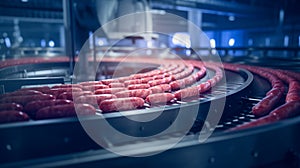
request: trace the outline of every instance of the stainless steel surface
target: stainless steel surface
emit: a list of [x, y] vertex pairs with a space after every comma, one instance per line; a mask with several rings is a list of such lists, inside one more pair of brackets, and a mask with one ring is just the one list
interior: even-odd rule
[[[8, 151], [5, 148], [1, 151], [7, 153], [6, 157], [2, 157], [1, 163], [20, 161], [24, 159], [30, 159], [42, 156], [51, 156], [59, 154], [63, 154], [73, 152], [82, 152], [88, 150], [100, 148], [97, 144], [90, 139], [82, 129], [77, 119], [78, 118], [64, 118], [60, 119], [52, 119], [37, 121], [31, 121], [22, 123], [0, 124], [0, 133], [7, 135], [5, 139], [2, 140], [2, 145], [7, 146], [7, 144], [14, 147], [15, 151]], [[223, 94], [216, 95], [211, 93], [207, 93], [202, 97], [197, 100], [192, 100], [188, 102], [179, 102], [165, 106], [164, 111], [159, 117], [149, 122], [136, 122], [127, 118], [151, 117], [155, 117], [161, 108], [156, 106], [152, 107], [146, 106], [142, 109], [138, 110], [132, 110], [120, 113], [103, 114], [99, 113], [95, 116], [80, 118], [80, 122], [85, 122], [91, 124], [98, 125], [99, 132], [104, 140], [108, 138], [107, 146], [113, 145], [116, 146], [127, 144], [133, 142], [120, 139], [116, 139], [114, 135], [109, 133], [105, 134], [100, 133], [107, 130], [101, 130], [101, 124], [107, 121], [114, 127], [122, 133], [134, 136], [141, 137], [155, 135], [169, 127], [178, 115], [178, 110], [187, 117], [196, 109], [200, 111], [197, 117], [197, 121], [201, 121], [205, 120], [209, 106], [211, 101], [217, 101], [224, 98]], [[250, 72], [244, 71], [238, 73], [226, 71], [227, 79], [227, 90], [226, 95], [228, 100], [227, 105], [229, 107], [235, 104], [238, 108], [238, 101], [236, 101], [234, 97], [238, 98], [240, 96], [246, 94], [247, 89], [251, 83], [253, 78]], [[178, 133], [182, 135], [184, 126], [189, 123], [186, 120], [182, 119], [165, 135], [167, 136]], [[23, 132], [19, 136], [23, 136], [22, 146], [16, 146], [14, 141], [16, 132]], [[216, 92], [224, 92], [225, 87], [217, 85], [214, 91]], [[43, 152], [40, 151], [41, 147], [47, 144], [47, 148], [54, 148], [56, 149]], [[26, 155], [18, 156], [14, 155], [14, 152], [28, 153]], [[224, 115], [230, 116], [233, 114], [224, 112]], [[33, 146], [28, 144], [35, 143], [33, 142], [38, 142]], [[194, 127], [202, 127], [202, 125], [198, 125]], [[73, 132], [69, 132], [72, 127]], [[65, 139], [72, 140], [66, 142]]]

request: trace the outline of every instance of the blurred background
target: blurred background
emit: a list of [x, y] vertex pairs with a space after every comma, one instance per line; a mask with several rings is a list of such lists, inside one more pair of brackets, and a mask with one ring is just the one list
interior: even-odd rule
[[[210, 48], [216, 48], [220, 56], [248, 56], [263, 57], [267, 56], [283, 58], [299, 58], [299, 54], [298, 49], [300, 45], [300, 12], [297, 8], [300, 2], [296, 0], [276, 0], [272, 1], [266, 0], [174, 0], [114, 0], [110, 1], [96, 0], [89, 0], [85, 1], [73, 0], [65, 2], [61, 0], [2, 0], [0, 3], [0, 48], [2, 59], [15, 58], [32, 55], [45, 55], [49, 56], [66, 54], [67, 40], [68, 36], [66, 32], [73, 30], [72, 40], [75, 45], [73, 51], [76, 55], [90, 35], [102, 25], [116, 18], [126, 14], [148, 10], [152, 10], [152, 15], [148, 17], [146, 22], [152, 24], [152, 30], [156, 32], [166, 32], [171, 36], [167, 37], [157, 37], [159, 42], [154, 44], [158, 47], [183, 48], [198, 48], [205, 47], [197, 43], [197, 36], [191, 36], [191, 31], [185, 22], [178, 22], [165, 13], [175, 14], [192, 22], [203, 30], [210, 40]], [[95, 38], [95, 45], [99, 47], [109, 45], [115, 41], [111, 37], [104, 36]], [[127, 42], [123, 40], [123, 45], [133, 45], [132, 40], [130, 37]], [[180, 54], [190, 55], [190, 51], [182, 53], [176, 50]], [[69, 29], [66, 28], [68, 20], [71, 20]], [[188, 43], [179, 42], [176, 38], [182, 39]], [[143, 46], [142, 43], [136, 42], [134, 45], [138, 45]], [[72, 8], [67, 8], [69, 4]]]

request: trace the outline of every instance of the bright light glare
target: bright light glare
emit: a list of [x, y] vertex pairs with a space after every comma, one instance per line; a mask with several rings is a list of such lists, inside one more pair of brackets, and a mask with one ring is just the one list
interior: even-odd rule
[[105, 45], [104, 44], [104, 41], [100, 39], [98, 41], [98, 45], [101, 46]]
[[172, 39], [172, 43], [175, 45], [184, 47], [189, 48], [191, 47], [191, 44], [190, 35], [186, 33], [175, 33]]
[[228, 17], [228, 20], [231, 21], [235, 21], [235, 16], [232, 15]]
[[151, 41], [147, 41], [147, 46], [148, 48], [152, 48], [153, 46], [153, 42]]
[[235, 39], [234, 38], [230, 38], [228, 44], [230, 45], [228, 46], [233, 46], [235, 43]]
[[253, 45], [253, 39], [249, 39], [248, 41], [248, 45], [251, 46]]
[[210, 44], [211, 48], [215, 48], [216, 47], [216, 43], [215, 39], [210, 39]]
[[9, 38], [7, 37], [5, 37], [4, 41], [5, 39], [5, 43], [7, 47], [11, 47], [11, 42]]
[[286, 48], [289, 44], [289, 38], [286, 34], [286, 36], [284, 36], [284, 45]]
[[46, 41], [47, 40], [43, 39], [41, 41], [41, 47], [46, 47]]
[[186, 50], [186, 55], [189, 56], [191, 55], [191, 50], [187, 49], [189, 50]]
[[54, 47], [55, 45], [54, 41], [50, 40], [48, 44], [50, 47]]

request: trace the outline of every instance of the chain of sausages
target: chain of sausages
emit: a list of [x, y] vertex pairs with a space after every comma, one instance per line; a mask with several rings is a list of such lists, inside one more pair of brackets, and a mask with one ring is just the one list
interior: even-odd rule
[[[24, 88], [11, 93], [4, 94], [0, 96], [0, 116], [3, 116], [1, 122], [27, 121], [31, 118], [36, 120], [43, 119], [66, 117], [72, 116], [76, 116], [76, 109], [79, 109], [77, 115], [92, 115], [96, 113], [96, 108], [100, 108], [103, 113], [109, 112], [136, 109], [144, 106], [145, 102], [151, 105], [164, 104], [175, 100], [175, 96], [172, 92], [186, 87], [193, 84], [205, 75], [206, 71], [204, 66], [198, 66], [199, 71], [194, 73], [194, 66], [189, 63], [179, 63], [176, 61], [165, 64], [162, 64], [159, 68], [145, 73], [134, 74], [129, 76], [111, 79], [107, 79], [99, 81], [89, 81], [76, 84], [68, 84], [58, 85], [51, 87], [46, 86], [42, 87]], [[173, 87], [177, 82], [182, 84], [179, 88]]]
[[[0, 122], [26, 121], [30, 118], [35, 119], [42, 119], [66, 117], [80, 115], [94, 115], [98, 107], [103, 113], [143, 108], [146, 103], [150, 105], [162, 105], [175, 102], [187, 98], [199, 98], [199, 95], [204, 93], [209, 90], [222, 80], [224, 73], [221, 66], [215, 63], [205, 63], [198, 61], [170, 61], [155, 69], [145, 73], [139, 73], [128, 76], [98, 81], [89, 81], [76, 84], [70, 84], [58, 85], [51, 87], [41, 87], [21, 89], [14, 92], [5, 94], [0, 96]], [[299, 74], [283, 70], [275, 70], [250, 66], [226, 64], [224, 64], [224, 68], [229, 70], [238, 71], [240, 67], [246, 69], [268, 80], [271, 84], [272, 88], [260, 102], [253, 106], [252, 111], [257, 117], [264, 116], [257, 120], [234, 128], [239, 129], [276, 121], [291, 116], [296, 115], [299, 110], [300, 99]], [[206, 74], [207, 68], [211, 69], [215, 73], [212, 77], [205, 81], [198, 83]], [[284, 83], [288, 84], [288, 89], [285, 100], [285, 104], [275, 108], [277, 103], [285, 96], [285, 87]]]
[[[298, 73], [282, 70], [276, 70], [268, 68], [264, 68], [251, 66], [241, 65], [234, 65], [226, 64], [227, 68], [232, 68], [232, 66], [246, 69], [264, 78], [270, 82], [272, 86], [271, 90], [268, 91], [263, 99], [252, 108], [252, 113], [259, 117], [264, 116], [258, 119], [238, 126], [230, 129], [230, 131], [234, 130], [238, 130], [262, 125], [278, 121], [290, 117], [298, 115], [300, 111], [300, 77]], [[279, 102], [280, 99], [284, 98], [285, 94], [285, 103], [278, 107], [274, 106]], [[286, 95], [285, 92], [285, 88], [283, 83], [286, 83], [288, 87]]]

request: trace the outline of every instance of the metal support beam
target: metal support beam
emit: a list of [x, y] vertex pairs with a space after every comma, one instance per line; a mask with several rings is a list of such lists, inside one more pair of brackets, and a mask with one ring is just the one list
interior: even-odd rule
[[72, 76], [75, 63], [75, 49], [74, 38], [75, 32], [74, 27], [75, 29], [74, 20], [73, 1], [74, 0], [63, 0], [63, 17], [64, 21], [65, 39], [65, 50], [66, 54], [70, 59], [70, 76], [71, 74]]

